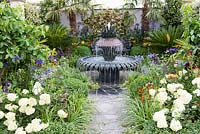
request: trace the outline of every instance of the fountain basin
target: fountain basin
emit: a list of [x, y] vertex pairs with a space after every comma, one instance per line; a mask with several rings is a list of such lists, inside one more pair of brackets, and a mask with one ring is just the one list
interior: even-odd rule
[[120, 71], [131, 70], [136, 70], [141, 60], [137, 57], [129, 56], [116, 56], [115, 60], [111, 61], [106, 61], [105, 62], [104, 57], [100, 56], [86, 56], [88, 57], [83, 57], [78, 60], [78, 65], [79, 69], [86, 71], [90, 71], [95, 70], [99, 72], [99, 81], [102, 83], [119, 83], [119, 81]]

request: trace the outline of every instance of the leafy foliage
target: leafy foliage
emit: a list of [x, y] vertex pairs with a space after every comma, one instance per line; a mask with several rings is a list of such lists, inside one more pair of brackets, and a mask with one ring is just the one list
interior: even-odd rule
[[126, 11], [125, 13], [121, 12], [118, 10], [108, 10], [92, 15], [88, 18], [84, 20], [84, 22], [87, 26], [93, 30], [94, 34], [99, 35], [101, 34], [101, 32], [110, 21], [111, 25], [115, 27], [117, 32], [117, 35], [120, 36], [125, 36], [128, 31], [127, 31], [129, 26], [134, 22], [134, 17], [128, 13]]
[[168, 29], [163, 28], [159, 30], [154, 31], [149, 34], [150, 40], [149, 38], [150, 45], [157, 46], [168, 47], [172, 47], [174, 45], [174, 41], [177, 39], [180, 39], [183, 33], [183, 28], [180, 26], [176, 27], [178, 28], [170, 26], [169, 25]]
[[[0, 72], [8, 68], [18, 67], [22, 66], [27, 68], [28, 65], [32, 62], [37, 59], [41, 59], [45, 60], [49, 53], [49, 50], [47, 46], [41, 44], [45, 42], [39, 39], [43, 36], [44, 36], [44, 27], [40, 26], [35, 26], [31, 24], [27, 21], [22, 18], [19, 9], [15, 8], [11, 8], [8, 4], [4, 3], [0, 3], [0, 56], [0, 68], [5, 68], [0, 71]], [[1, 72], [0, 75], [2, 75]]]
[[74, 51], [74, 55], [75, 54], [81, 57], [88, 56], [92, 55], [90, 48], [89, 48], [86, 46], [77, 46]]
[[66, 27], [60, 24], [57, 24], [55, 23], [51, 25], [50, 24], [49, 28], [46, 33], [47, 41], [48, 42], [46, 42], [49, 47], [52, 48], [65, 48], [67, 46], [67, 42], [66, 42], [69, 37], [70, 39], [69, 35], [69, 31], [71, 31]]
[[177, 27], [177, 26], [181, 25], [181, 19], [182, 15], [180, 9], [182, 5], [182, 0], [166, 0], [165, 3], [165, 5], [162, 10], [162, 14], [161, 12], [163, 18], [165, 19], [165, 26], [169, 26], [169, 25]]
[[26, 3], [25, 6], [25, 10], [24, 8], [25, 12], [25, 16], [26, 20], [30, 21], [31, 22], [36, 25], [40, 25], [42, 22], [40, 15], [40, 10], [38, 6], [29, 4], [30, 3]]
[[187, 5], [188, 6], [183, 6], [182, 9], [183, 15], [182, 20], [184, 28], [184, 32], [183, 34], [184, 38], [188, 40], [188, 44], [189, 43], [193, 45], [198, 45], [200, 41], [200, 23], [198, 15], [197, 17], [194, 11], [191, 6]]

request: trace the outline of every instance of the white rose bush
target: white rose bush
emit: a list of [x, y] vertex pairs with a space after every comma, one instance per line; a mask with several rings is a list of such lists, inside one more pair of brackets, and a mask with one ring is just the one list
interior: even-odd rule
[[[26, 89], [23, 90], [22, 93], [1, 93], [3, 97], [2, 98], [2, 102], [0, 105], [1, 108], [0, 113], [0, 122], [2, 122], [3, 126], [0, 126], [5, 128], [5, 131], [13, 132], [15, 134], [23, 134], [34, 133], [39, 132], [47, 128], [48, 128], [49, 124], [48, 119], [45, 114], [45, 110], [49, 108], [51, 104], [51, 98], [50, 94], [44, 93], [42, 85], [38, 82], [37, 81], [33, 87], [32, 91], [29, 91]], [[61, 111], [61, 116], [62, 114], [63, 118], [67, 118], [67, 113], [64, 112], [64, 115]]]
[[[194, 132], [199, 131], [198, 125], [200, 122], [200, 74], [194, 74], [193, 70], [184, 70], [186, 69], [181, 70], [177, 69], [176, 73], [172, 73], [164, 74], [160, 75], [159, 73], [153, 71], [147, 75], [135, 76], [131, 76], [129, 82], [126, 86], [129, 90], [131, 100], [130, 101], [130, 111], [126, 120], [133, 123], [128, 125], [136, 128], [133, 130], [142, 130], [150, 134], [162, 134], [160, 133], [170, 134], [174, 133], [181, 134], [186, 134], [194, 130]], [[130, 121], [131, 118], [134, 121]]]

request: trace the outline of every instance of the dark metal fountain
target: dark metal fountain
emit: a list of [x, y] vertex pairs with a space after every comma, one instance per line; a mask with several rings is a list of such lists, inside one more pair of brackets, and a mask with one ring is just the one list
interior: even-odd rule
[[78, 60], [78, 65], [81, 70], [90, 71], [98, 71], [98, 79], [99, 83], [108, 84], [119, 84], [120, 78], [120, 72], [123, 71], [127, 70], [128, 71], [132, 70], [137, 69], [138, 66], [141, 60], [137, 57], [129, 56], [122, 56], [123, 45], [119, 39], [115, 37], [111, 36], [112, 32], [112, 27], [108, 24], [106, 31], [107, 33], [111, 32], [106, 38], [104, 33], [104, 38], [100, 38], [96, 43], [95, 48], [96, 54], [95, 56], [91, 56], [83, 57]]

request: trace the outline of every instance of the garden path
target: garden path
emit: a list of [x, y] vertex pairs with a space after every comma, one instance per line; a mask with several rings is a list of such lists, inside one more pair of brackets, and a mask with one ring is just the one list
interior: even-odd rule
[[96, 93], [90, 93], [89, 96], [94, 102], [95, 109], [96, 109], [93, 116], [93, 120], [90, 127], [92, 131], [89, 132], [89, 134], [122, 134], [122, 133], [124, 130], [125, 129], [121, 126], [122, 122], [122, 118], [121, 118], [125, 111], [125, 94], [126, 93], [122, 92], [118, 94], [112, 94], [104, 95]]

